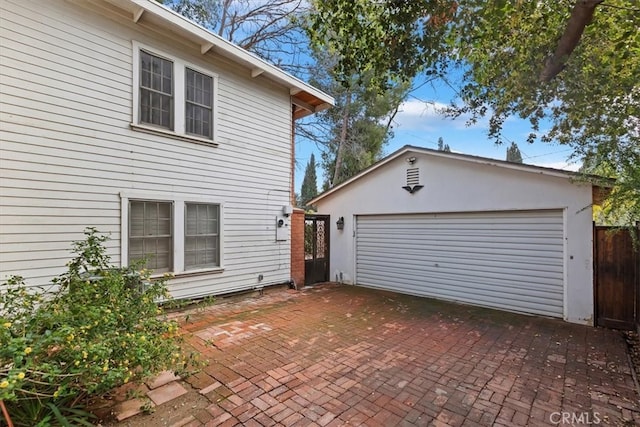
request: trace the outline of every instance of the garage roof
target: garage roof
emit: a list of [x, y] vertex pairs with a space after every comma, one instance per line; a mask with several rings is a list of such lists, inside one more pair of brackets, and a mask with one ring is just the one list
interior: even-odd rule
[[134, 23], [157, 25], [199, 45], [202, 56], [213, 52], [247, 68], [249, 75], [253, 78], [265, 78], [289, 89], [292, 103], [295, 107], [294, 118], [300, 118], [327, 109], [334, 104], [334, 98], [314, 87], [289, 74], [272, 64], [202, 27], [154, 0], [90, 0], [94, 4], [111, 9], [115, 6], [120, 14], [125, 13]]
[[406, 145], [383, 159], [370, 166], [346, 181], [322, 193], [307, 203], [312, 205], [367, 175], [397, 158], [410, 153], [425, 154], [437, 157], [442, 157], [499, 167], [544, 175], [570, 179], [575, 178], [587, 179], [591, 181], [598, 182], [599, 186], [594, 184], [594, 189], [601, 190], [601, 187], [607, 187], [612, 185], [615, 180], [598, 176], [585, 174], [571, 171], [512, 162], [465, 154], [449, 152], [408, 145]]

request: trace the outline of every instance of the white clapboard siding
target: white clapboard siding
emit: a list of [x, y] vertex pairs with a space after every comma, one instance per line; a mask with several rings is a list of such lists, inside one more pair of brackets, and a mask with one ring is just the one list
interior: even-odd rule
[[358, 284], [406, 293], [462, 302], [512, 311], [563, 317], [564, 281], [563, 262], [564, 258], [563, 215], [562, 210], [468, 213], [418, 214], [358, 216], [356, 234], [356, 280]]
[[[198, 146], [200, 157], [194, 159], [192, 153], [187, 150], [171, 150], [171, 145], [158, 143], [152, 139], [138, 141], [138, 145], [132, 145], [132, 149], [136, 154], [134, 158], [118, 149], [116, 142], [126, 142], [126, 137], [121, 140], [115, 136], [105, 140], [103, 134], [99, 137], [90, 137], [73, 134], [73, 141], [67, 141], [72, 135], [24, 126], [8, 125], [6, 129], [0, 131], [0, 137], [3, 141], [3, 149], [10, 151], [25, 144], [29, 144], [34, 147], [33, 154], [44, 154], [46, 149], [46, 155], [68, 158], [87, 158], [86, 145], [92, 145], [93, 159], [100, 159], [104, 162], [142, 162], [146, 164], [162, 164], [169, 156], [176, 166], [186, 165], [192, 170], [205, 170], [210, 171], [210, 162], [217, 158], [212, 156], [210, 147], [204, 145]], [[242, 162], [246, 164], [245, 173], [252, 173], [262, 167], [268, 167], [271, 172], [276, 168], [282, 168], [282, 171], [289, 171], [282, 163], [280, 158], [283, 154], [271, 156], [267, 154], [262, 159], [235, 152], [230, 154], [229, 158], [237, 162]], [[56, 144], [52, 144], [51, 141], [60, 141], [64, 143], [64, 147]], [[230, 172], [237, 173], [244, 173], [238, 170]], [[192, 148], [188, 144], [185, 148]], [[222, 170], [218, 174], [225, 174]], [[19, 149], [13, 151], [23, 151]]]
[[[83, 239], [83, 231], [88, 225], [112, 236], [106, 250], [117, 265], [125, 255], [121, 254], [121, 193], [129, 192], [211, 200], [223, 205], [222, 230], [223, 272], [178, 276], [170, 282], [171, 293], [178, 298], [197, 297], [286, 282], [290, 279], [290, 241], [275, 242], [275, 218], [290, 201], [291, 157], [291, 110], [289, 89], [277, 86], [260, 77], [251, 79], [249, 71], [211, 53], [202, 56], [197, 45], [167, 36], [165, 32], [114, 14], [94, 12], [91, 5], [57, 0], [40, 2], [0, 1], [0, 36], [2, 43], [0, 66], [0, 245], [0, 283], [13, 274], [23, 275], [30, 286], [44, 285], [63, 270], [70, 257], [71, 242]], [[217, 147], [132, 130], [132, 40], [167, 53], [218, 75]]]

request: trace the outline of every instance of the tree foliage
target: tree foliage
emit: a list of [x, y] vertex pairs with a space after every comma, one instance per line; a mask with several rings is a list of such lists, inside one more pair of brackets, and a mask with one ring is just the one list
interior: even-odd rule
[[442, 137], [439, 137], [438, 139], [438, 143], [437, 147], [438, 151], [451, 152], [450, 146], [448, 144], [444, 143], [444, 141]]
[[359, 79], [354, 77], [348, 85], [344, 86], [336, 74], [335, 59], [325, 52], [313, 52], [316, 60], [310, 72], [310, 83], [335, 97], [335, 106], [318, 114], [303, 126], [295, 129], [299, 135], [316, 143], [321, 149], [321, 165], [325, 178], [322, 186], [325, 190], [346, 180], [383, 157], [384, 147], [391, 135], [391, 124], [399, 106], [406, 97], [409, 87], [408, 83], [396, 83], [383, 90], [379, 90], [372, 86], [366, 75]]
[[436, 67], [443, 53], [441, 48], [447, 17], [455, 11], [455, 5], [446, 0], [382, 1], [358, 0], [312, 0], [313, 11], [306, 30], [314, 48], [327, 51], [338, 57], [334, 72], [337, 81], [348, 87], [356, 77], [358, 83], [363, 83], [366, 75], [368, 85], [377, 88], [386, 88], [390, 83], [410, 80], [421, 70], [433, 71], [429, 67]]
[[318, 194], [316, 164], [315, 159], [315, 155], [312, 153], [310, 158], [306, 166], [305, 172], [301, 188], [300, 203], [300, 207], [306, 207], [308, 202], [312, 199]]
[[528, 142], [538, 140], [569, 145], [573, 150], [573, 157], [581, 159], [588, 155], [597, 163], [606, 163], [612, 167], [618, 180], [611, 197], [622, 198], [625, 204], [640, 205], [640, 184], [637, 178], [640, 162], [640, 8], [635, 0], [578, 0], [555, 2], [515, 1], [487, 2], [483, 0], [419, 0], [372, 2], [365, 0], [314, 1], [317, 14], [312, 17], [312, 40], [336, 53], [339, 59], [337, 69], [354, 74], [373, 73], [372, 82], [383, 88], [391, 82], [413, 77], [419, 72], [444, 76], [461, 76], [459, 81], [448, 81], [459, 91], [449, 110], [451, 116], [470, 115], [472, 122], [489, 115], [489, 138], [502, 143], [501, 129], [508, 117], [517, 116], [529, 120], [531, 127]]
[[[376, 90], [372, 85], [372, 73], [349, 74], [348, 84], [344, 84], [346, 74], [338, 72], [334, 55], [322, 49], [317, 49], [308, 54], [308, 41], [302, 29], [308, 29], [308, 2], [301, 0], [276, 0], [268, 2], [256, 2], [252, 0], [163, 0], [166, 5], [217, 34], [295, 74], [307, 74], [312, 83], [338, 98], [338, 106], [315, 117], [296, 123], [296, 137], [313, 141], [320, 147], [322, 155], [321, 165], [327, 178], [325, 187], [343, 181], [380, 158], [391, 131], [390, 119], [395, 113], [406, 92], [408, 85], [396, 82], [381, 90]], [[369, 91], [364, 85], [373, 87]], [[306, 198], [301, 194], [302, 203]], [[312, 65], [303, 64], [310, 61]]]
[[306, 4], [303, 0], [275, 0], [267, 2], [248, 0], [158, 0], [179, 13], [224, 38], [289, 71], [299, 71], [300, 63], [303, 59], [303, 53], [307, 48], [307, 43], [300, 25], [300, 20], [308, 11]]
[[519, 148], [515, 142], [513, 142], [510, 144], [512, 145], [507, 148], [506, 155], [506, 161], [516, 163], [523, 163], [523, 161], [521, 153]]

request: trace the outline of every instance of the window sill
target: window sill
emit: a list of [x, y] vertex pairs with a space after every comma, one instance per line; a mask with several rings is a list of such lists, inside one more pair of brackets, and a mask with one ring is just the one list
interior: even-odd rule
[[217, 147], [218, 143], [212, 140], [195, 136], [184, 134], [179, 134], [175, 132], [149, 126], [131, 123], [130, 126], [132, 130], [146, 133], [155, 135], [159, 135], [169, 137], [175, 139], [191, 142], [202, 144], [210, 146]]
[[[200, 276], [212, 274], [219, 274], [224, 272], [224, 267], [214, 267], [216, 268], [211, 268], [192, 270], [185, 271], [173, 273], [169, 273], [172, 279], [174, 278], [178, 278], [196, 276]], [[164, 274], [160, 274], [156, 275], [153, 275], [152, 278], [155, 279], [164, 277]]]

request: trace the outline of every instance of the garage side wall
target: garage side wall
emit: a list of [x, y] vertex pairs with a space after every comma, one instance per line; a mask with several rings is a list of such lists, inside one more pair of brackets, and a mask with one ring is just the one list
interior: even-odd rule
[[[485, 212], [496, 211], [562, 209], [564, 213], [564, 238], [565, 242], [564, 259], [564, 319], [570, 322], [585, 324], [593, 324], [593, 277], [591, 185], [573, 182], [568, 178], [549, 176], [533, 171], [516, 170], [498, 166], [414, 153], [410, 155], [417, 160], [411, 165], [405, 160], [409, 155], [404, 155], [373, 171], [316, 203], [320, 214], [329, 214], [332, 218], [345, 217], [344, 230], [332, 230], [330, 263], [331, 279], [337, 281], [341, 276], [344, 283], [358, 282], [355, 273], [355, 223], [357, 215], [419, 213]], [[425, 186], [412, 194], [401, 187], [407, 185], [407, 169], [418, 169], [419, 185]]]

